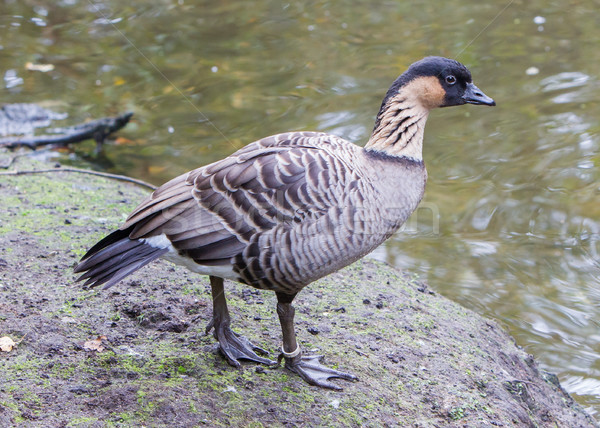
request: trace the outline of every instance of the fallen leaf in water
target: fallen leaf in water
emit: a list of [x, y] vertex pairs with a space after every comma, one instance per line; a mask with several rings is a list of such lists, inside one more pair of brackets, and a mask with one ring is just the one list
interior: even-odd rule
[[158, 174], [166, 170], [166, 167], [164, 166], [157, 166], [153, 165], [148, 167], [148, 172], [151, 174]]
[[13, 348], [14, 346], [15, 348], [16, 344], [10, 337], [5, 336], [0, 338], [0, 351], [5, 352], [11, 352]]
[[137, 144], [137, 142], [133, 140], [122, 137], [117, 137], [114, 141], [116, 145], [130, 145]]
[[83, 347], [86, 351], [90, 351], [101, 352], [105, 350], [104, 346], [102, 346], [102, 340], [106, 340], [107, 338], [106, 336], [102, 335], [95, 339], [89, 340], [84, 343]]

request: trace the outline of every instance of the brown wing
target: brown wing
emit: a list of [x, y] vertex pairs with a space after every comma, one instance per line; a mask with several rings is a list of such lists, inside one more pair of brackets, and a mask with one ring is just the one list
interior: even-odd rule
[[248, 145], [227, 158], [173, 179], [159, 188], [131, 214], [121, 229], [134, 228], [129, 236], [133, 239], [150, 237], [165, 234], [180, 253], [188, 256], [201, 265], [229, 265], [233, 257], [240, 256], [251, 242], [256, 242], [258, 236], [279, 226], [292, 228], [303, 222], [317, 219], [338, 204], [339, 192], [332, 191], [345, 181], [358, 179], [351, 169], [344, 165], [338, 154], [345, 154], [339, 147], [348, 145], [335, 137], [317, 133], [288, 133], [267, 138]]

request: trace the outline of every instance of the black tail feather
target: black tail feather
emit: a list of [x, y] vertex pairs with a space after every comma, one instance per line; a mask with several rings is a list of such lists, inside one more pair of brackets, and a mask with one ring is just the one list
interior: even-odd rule
[[[128, 246], [130, 251], [126, 252], [120, 252], [111, 257], [106, 257], [100, 253], [83, 262], [89, 266], [81, 270], [83, 271], [88, 270], [80, 278], [80, 280], [94, 277], [100, 280], [100, 276], [104, 276], [124, 267], [126, 267], [129, 262], [143, 258], [149, 255], [153, 252], [154, 248], [139, 242], [132, 241], [137, 245]], [[99, 255], [98, 259], [95, 258]]]
[[111, 244], [107, 247], [102, 248], [92, 254], [86, 254], [87, 258], [83, 258], [75, 270], [76, 273], [91, 270], [91, 268], [108, 259], [114, 258], [120, 254], [125, 253], [143, 244], [141, 241], [133, 240], [126, 238], [122, 238], [122, 239]]
[[121, 229], [116, 230], [102, 239], [89, 249], [87, 253], [82, 257], [81, 261], [82, 261], [88, 258], [92, 255], [109, 246], [112, 244], [121, 240], [124, 238], [128, 237], [132, 229], [130, 228], [122, 231]]
[[[80, 280], [87, 279], [85, 286], [86, 285], [100, 285], [110, 280], [119, 275], [121, 271], [127, 271], [130, 266], [142, 262], [148, 263], [163, 254], [160, 250], [146, 245], [146, 248], [142, 248], [137, 252], [125, 253], [123, 256], [110, 260], [108, 265], [102, 262], [92, 268], [86, 273], [79, 278]], [[160, 252], [158, 256], [156, 252]], [[141, 264], [138, 269], [143, 266]]]
[[91, 248], [84, 256], [74, 270], [76, 273], [85, 272], [76, 281], [86, 280], [84, 286], [96, 286], [105, 284], [104, 289], [108, 288], [142, 267], [166, 253], [169, 249], [154, 247], [143, 241], [129, 238], [129, 234], [132, 228], [124, 230], [118, 230], [105, 237]]

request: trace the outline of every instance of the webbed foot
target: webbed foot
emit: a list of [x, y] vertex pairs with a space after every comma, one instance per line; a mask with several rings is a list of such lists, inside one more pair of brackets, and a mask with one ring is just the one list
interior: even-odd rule
[[228, 323], [223, 322], [216, 324], [214, 320], [206, 328], [207, 335], [214, 326], [214, 337], [219, 341], [219, 350], [225, 357], [228, 363], [235, 367], [240, 367], [241, 363], [238, 361], [241, 359], [247, 360], [271, 366], [277, 365], [277, 362], [262, 357], [257, 354], [268, 355], [267, 351], [253, 344], [246, 338], [232, 331]]
[[257, 352], [263, 355], [268, 355], [268, 352], [263, 349], [252, 344], [248, 339], [233, 332], [230, 327], [230, 318], [223, 287], [223, 279], [219, 277], [210, 276], [211, 290], [213, 302], [213, 317], [206, 329], [206, 335], [214, 328], [213, 336], [218, 340], [220, 350], [227, 360], [229, 364], [235, 367], [240, 367], [241, 363], [238, 360], [243, 359], [271, 366], [278, 364], [274, 361], [258, 356]]
[[342, 390], [343, 388], [329, 381], [329, 379], [338, 378], [349, 381], [356, 381], [359, 379], [354, 375], [329, 368], [321, 364], [323, 356], [319, 355], [311, 356], [302, 356], [301, 354], [291, 358], [281, 353], [278, 358], [278, 363], [285, 357], [285, 367], [289, 370], [297, 374], [309, 384], [325, 388], [337, 390]]

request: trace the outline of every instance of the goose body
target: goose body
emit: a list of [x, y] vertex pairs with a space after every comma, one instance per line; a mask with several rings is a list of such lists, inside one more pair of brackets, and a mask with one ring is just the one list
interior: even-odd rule
[[310, 132], [282, 133], [253, 142], [224, 159], [188, 172], [162, 185], [136, 208], [121, 227], [90, 249], [76, 268], [88, 285], [112, 286], [137, 269], [160, 257], [185, 266], [196, 273], [210, 275], [214, 305], [213, 319], [207, 330], [214, 328], [221, 350], [231, 364], [238, 366], [240, 358], [267, 364], [273, 363], [255, 353], [263, 351], [231, 331], [229, 316], [223, 292], [223, 277], [258, 288], [276, 292], [283, 337], [282, 355], [288, 367], [310, 383], [331, 388], [338, 387], [327, 380], [332, 377], [354, 380], [352, 375], [326, 368], [311, 357], [303, 357], [295, 340], [292, 300], [304, 286], [359, 259], [373, 250], [400, 228], [418, 205], [424, 193], [427, 175], [422, 158], [423, 129], [431, 108], [468, 103], [494, 105], [493, 101], [473, 85], [469, 71], [458, 62], [438, 57], [429, 57], [414, 64], [394, 82], [383, 101], [371, 138], [364, 148], [329, 134]]
[[[390, 158], [368, 151], [335, 136], [320, 133], [299, 132], [276, 135], [254, 142], [225, 159], [197, 169], [178, 177], [163, 185], [138, 206], [114, 237], [124, 241], [137, 240], [157, 251], [164, 258], [187, 267], [198, 273], [218, 276], [242, 282], [257, 288], [291, 294], [299, 291], [306, 285], [357, 260], [377, 247], [401, 226], [416, 207], [424, 192], [426, 172], [422, 162], [400, 158]], [[118, 270], [102, 278], [109, 287], [120, 280]], [[91, 269], [86, 275], [95, 280], [95, 270]], [[104, 270], [105, 264], [96, 264], [96, 270]], [[95, 263], [94, 258], [89, 258], [89, 265]], [[140, 251], [136, 246], [132, 256]]]

